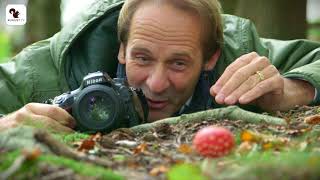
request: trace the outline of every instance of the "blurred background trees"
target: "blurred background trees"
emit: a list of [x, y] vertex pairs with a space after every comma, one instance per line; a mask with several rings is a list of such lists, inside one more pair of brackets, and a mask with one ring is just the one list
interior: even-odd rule
[[220, 0], [224, 13], [231, 14], [243, 17], [252, 20], [255, 24], [260, 36], [267, 38], [272, 38], [286, 40], [292, 39], [307, 38], [320, 41], [320, 29], [318, 25], [320, 21], [320, 0]]
[[306, 38], [307, 24], [306, 16], [306, 12], [307, 0], [244, 0], [238, 0], [238, 3], [235, 12], [236, 15], [250, 19], [254, 22], [258, 31], [261, 36], [268, 38], [285, 39], [289, 39]]
[[[51, 37], [80, 12], [88, 8], [89, 4], [96, 0], [0, 0], [0, 63], [9, 57], [13, 56], [20, 51], [24, 47], [34, 42]], [[289, 39], [306, 38], [320, 41], [320, 0], [220, 0], [224, 13], [233, 14], [250, 19], [254, 22], [261, 37], [281, 39], [285, 40]], [[25, 4], [27, 7], [27, 23], [23, 26], [9, 26], [5, 24], [5, 9], [7, 4]]]
[[26, 33], [25, 45], [27, 45], [46, 38], [50, 37], [59, 31], [60, 31], [61, 27], [60, 18], [61, 20], [61, 12], [60, 7], [61, 1], [59, 0], [29, 0], [27, 6], [27, 22], [25, 26], [25, 35]]

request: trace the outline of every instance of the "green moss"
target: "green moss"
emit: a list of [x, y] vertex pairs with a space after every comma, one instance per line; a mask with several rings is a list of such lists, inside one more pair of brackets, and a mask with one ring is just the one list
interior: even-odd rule
[[[72, 169], [72, 170], [78, 174], [85, 176], [95, 177], [101, 179], [123, 179], [122, 177], [112, 172], [111, 170], [90, 164], [69, 159], [52, 155], [48, 155], [44, 154], [39, 157], [36, 161], [29, 161], [25, 162], [21, 168], [19, 170], [14, 176], [17, 177], [34, 177], [38, 176], [40, 172], [39, 171], [37, 165], [40, 162], [45, 162], [49, 164], [56, 165]], [[0, 167], [0, 172], [2, 172], [11, 166], [15, 159], [20, 155], [20, 151], [15, 151], [7, 153], [1, 155], [0, 162], [1, 160]]]
[[61, 141], [67, 144], [71, 144], [71, 143], [79, 141], [85, 139], [89, 138], [90, 135], [82, 133], [76, 132], [74, 133], [65, 135], [63, 134], [56, 134], [55, 137]]

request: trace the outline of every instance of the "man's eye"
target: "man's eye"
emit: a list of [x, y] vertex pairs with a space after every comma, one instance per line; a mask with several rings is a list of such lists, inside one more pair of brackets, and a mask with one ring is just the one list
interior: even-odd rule
[[173, 66], [174, 69], [179, 70], [184, 70], [185, 69], [187, 65], [185, 61], [179, 61], [181, 60], [177, 61], [174, 61]]
[[135, 55], [134, 58], [138, 63], [145, 64], [149, 62], [149, 58], [147, 56], [141, 55]]
[[141, 61], [146, 61], [148, 59], [146, 57], [142, 56], [136, 56], [135, 59]]

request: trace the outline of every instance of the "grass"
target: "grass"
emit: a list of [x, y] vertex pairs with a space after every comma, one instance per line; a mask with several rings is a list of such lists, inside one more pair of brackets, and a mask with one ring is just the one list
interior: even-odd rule
[[217, 159], [206, 159], [198, 164], [182, 164], [174, 166], [168, 173], [168, 179], [173, 180], [179, 180], [188, 179], [191, 177], [195, 177], [200, 180], [216, 179], [243, 180], [255, 180], [284, 179], [282, 180], [291, 179], [318, 179], [320, 176], [320, 153], [302, 152], [295, 151], [278, 153], [270, 151], [265, 152], [257, 152], [244, 156], [233, 156]]
[[225, 169], [221, 174], [221, 178], [250, 179], [317, 179], [320, 175], [320, 153], [304, 152], [293, 151], [287, 152], [277, 153], [270, 151], [265, 152], [258, 152], [248, 155], [250, 156], [239, 157], [234, 160], [234, 164]]

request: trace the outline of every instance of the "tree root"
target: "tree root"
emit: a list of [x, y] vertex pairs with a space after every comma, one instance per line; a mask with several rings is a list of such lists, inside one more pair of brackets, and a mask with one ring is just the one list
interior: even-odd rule
[[168, 118], [151, 123], [144, 124], [136, 126], [131, 128], [135, 133], [142, 133], [150, 130], [162, 124], [170, 124], [172, 125], [186, 122], [191, 123], [197, 123], [205, 120], [206, 121], [210, 121], [220, 119], [238, 120], [242, 120], [249, 123], [263, 123], [277, 125], [287, 125], [287, 123], [284, 119], [266, 115], [250, 112], [242, 109], [236, 106], [228, 106], [230, 107], [214, 109], [190, 114], [184, 114], [180, 116]]

